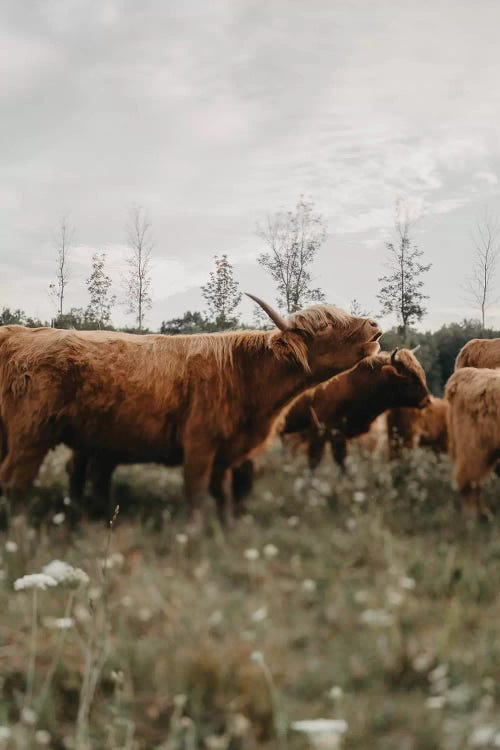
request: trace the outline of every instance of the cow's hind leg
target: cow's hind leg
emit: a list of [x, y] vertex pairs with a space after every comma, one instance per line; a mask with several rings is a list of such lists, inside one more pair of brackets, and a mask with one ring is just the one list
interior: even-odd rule
[[461, 494], [465, 513], [472, 519], [486, 521], [491, 519], [491, 512], [481, 500], [481, 495], [480, 484], [482, 480], [488, 472], [489, 468], [484, 462], [481, 466], [475, 466], [477, 470], [472, 477], [467, 465], [467, 461], [457, 463], [454, 473], [454, 480]]
[[254, 480], [254, 464], [252, 459], [247, 459], [241, 465], [232, 468], [232, 491], [236, 516], [240, 516], [245, 510], [245, 500], [252, 492]]
[[347, 454], [347, 443], [346, 439], [342, 436], [342, 437], [334, 435], [330, 437], [330, 444], [333, 458], [335, 462], [344, 472], [345, 470], [345, 461]]
[[115, 466], [114, 460], [99, 459], [95, 457], [89, 459], [88, 468], [88, 477], [90, 481], [91, 489], [91, 497], [88, 502], [88, 507], [89, 515], [93, 518], [105, 519], [107, 521], [111, 520], [114, 510], [111, 506], [111, 481]]
[[234, 510], [232, 488], [232, 471], [226, 467], [222, 465], [215, 464], [213, 468], [210, 483], [210, 493], [215, 499], [219, 520], [223, 526], [230, 527], [234, 521]]

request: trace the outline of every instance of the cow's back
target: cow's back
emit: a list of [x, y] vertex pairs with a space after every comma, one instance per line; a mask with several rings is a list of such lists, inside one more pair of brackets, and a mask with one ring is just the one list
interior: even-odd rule
[[486, 368], [492, 369], [500, 367], [500, 338], [492, 339], [472, 339], [463, 346], [458, 355], [455, 364], [455, 371], [465, 367]]

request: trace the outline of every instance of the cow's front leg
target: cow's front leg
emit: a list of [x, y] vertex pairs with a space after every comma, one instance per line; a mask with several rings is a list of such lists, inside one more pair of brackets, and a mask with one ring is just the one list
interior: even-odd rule
[[193, 529], [197, 530], [203, 527], [206, 504], [211, 478], [215, 454], [215, 448], [198, 439], [188, 440], [184, 452], [183, 468], [185, 493], [188, 506], [189, 519]]

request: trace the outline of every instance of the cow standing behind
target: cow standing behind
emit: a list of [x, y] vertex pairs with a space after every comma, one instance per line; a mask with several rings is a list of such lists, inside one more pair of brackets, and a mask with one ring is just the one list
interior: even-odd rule
[[447, 418], [448, 404], [446, 399], [431, 397], [430, 403], [424, 409], [406, 408], [399, 408], [391, 409], [387, 414], [387, 430], [389, 442], [389, 452], [391, 458], [399, 458], [402, 448], [414, 449], [419, 445], [429, 447], [438, 453], [447, 453]]
[[454, 465], [453, 478], [463, 498], [466, 510], [475, 517], [485, 518], [489, 516], [489, 512], [481, 502], [480, 493], [480, 485], [500, 459], [500, 369], [479, 369], [466, 367], [458, 370], [450, 378], [446, 386], [445, 394], [449, 404], [448, 420], [449, 452]]
[[169, 465], [183, 465], [185, 489], [192, 517], [200, 523], [203, 501], [209, 489], [231, 510], [225, 486], [228, 470], [254, 453], [269, 437], [280, 411], [305, 389], [355, 365], [359, 360], [378, 351], [381, 332], [376, 323], [365, 318], [351, 316], [331, 306], [318, 306], [295, 313], [287, 320], [255, 297], [279, 330], [231, 332], [185, 336], [139, 335], [99, 331], [84, 332], [15, 326], [0, 327], [0, 421], [3, 435], [0, 481], [10, 494], [25, 496], [47, 451], [62, 441], [83, 456], [116, 454]]
[[348, 440], [368, 432], [372, 423], [381, 413], [394, 406], [412, 406], [422, 408], [428, 404], [430, 398], [424, 371], [412, 352], [404, 349], [400, 351], [396, 350], [391, 354], [384, 352], [364, 360], [350, 371], [337, 376], [302, 395], [292, 405], [287, 413], [282, 431], [283, 435], [302, 432], [307, 443], [310, 469], [314, 469], [322, 459], [326, 444], [330, 443], [334, 458], [339, 465], [344, 466]]
[[500, 338], [492, 339], [472, 339], [463, 346], [458, 355], [455, 364], [455, 371], [464, 367], [487, 368], [494, 369], [500, 366]]

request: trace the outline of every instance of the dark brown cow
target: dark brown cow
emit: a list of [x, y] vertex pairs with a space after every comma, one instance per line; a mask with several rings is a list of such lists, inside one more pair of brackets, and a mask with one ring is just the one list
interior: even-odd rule
[[487, 368], [495, 369], [500, 366], [500, 338], [492, 339], [472, 339], [463, 346], [458, 355], [455, 364], [455, 371], [464, 367]]
[[0, 468], [0, 482], [11, 493], [24, 495], [29, 488], [47, 451], [62, 441], [84, 456], [108, 454], [171, 465], [183, 465], [185, 488], [192, 516], [201, 519], [201, 507], [210, 485], [214, 495], [223, 497], [228, 469], [242, 463], [266, 442], [282, 409], [302, 391], [356, 364], [359, 360], [378, 351], [381, 332], [374, 321], [352, 316], [330, 306], [318, 306], [292, 314], [287, 321], [263, 302], [255, 298], [279, 329], [271, 331], [245, 331], [185, 336], [139, 335], [99, 331], [84, 332], [15, 326], [0, 327], [0, 418], [6, 437], [6, 450]]
[[392, 407], [404, 405], [422, 408], [428, 404], [430, 398], [424, 371], [412, 352], [404, 349], [400, 351], [396, 350], [391, 354], [383, 352], [362, 361], [351, 371], [341, 374], [305, 393], [294, 402], [287, 413], [282, 434], [303, 432], [308, 442], [309, 462], [311, 469], [315, 468], [323, 456], [326, 443], [330, 443], [335, 460], [342, 466], [346, 457], [347, 441], [369, 431], [372, 422], [382, 413]]

